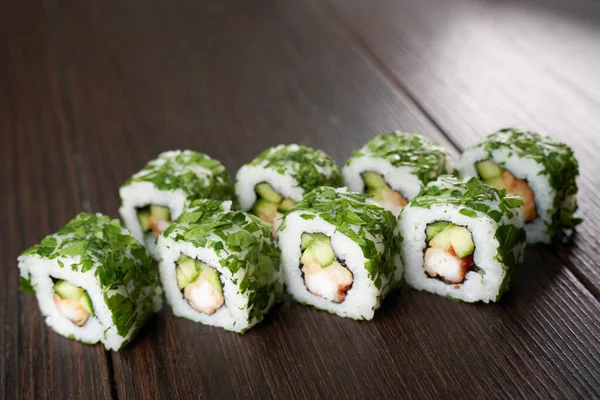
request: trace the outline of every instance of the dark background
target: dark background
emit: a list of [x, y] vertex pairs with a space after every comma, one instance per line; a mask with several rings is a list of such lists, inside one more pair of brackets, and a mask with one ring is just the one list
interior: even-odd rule
[[[0, 238], [0, 254], [4, 276], [0, 283], [0, 399], [29, 398], [268, 398], [315, 397], [342, 398], [471, 398], [598, 398], [600, 394], [600, 240], [600, 1], [356, 0], [157, 1], [13, 0], [0, 3]], [[318, 147], [333, 155], [340, 165], [354, 150], [376, 134], [395, 129], [419, 132], [442, 143], [455, 154], [489, 133], [506, 125], [545, 132], [572, 145], [580, 162], [580, 214], [584, 220], [572, 242], [529, 249], [515, 288], [498, 305], [460, 304], [406, 288], [388, 297], [372, 322], [354, 322], [286, 301], [244, 336], [174, 318], [168, 309], [157, 315], [134, 343], [120, 353], [106, 353], [101, 345], [87, 346], [58, 336], [43, 324], [34, 295], [18, 293], [17, 254], [65, 224], [77, 211], [98, 211], [117, 218], [119, 185], [159, 152], [180, 147], [201, 151], [221, 160], [232, 173], [269, 145], [296, 142]]]

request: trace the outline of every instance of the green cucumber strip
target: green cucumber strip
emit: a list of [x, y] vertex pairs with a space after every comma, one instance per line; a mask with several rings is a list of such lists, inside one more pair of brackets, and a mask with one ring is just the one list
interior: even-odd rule
[[150, 220], [150, 211], [149, 207], [141, 209], [137, 212], [137, 217], [140, 224], [141, 228], [144, 233], [149, 231], [150, 229], [149, 218]]
[[176, 271], [176, 276], [178, 287], [180, 290], [184, 288], [195, 280], [196, 280], [200, 272], [196, 269], [195, 260], [188, 258], [182, 262], [178, 264]]
[[290, 211], [296, 206], [296, 202], [294, 200], [287, 198], [286, 198], [279, 204], [278, 211], [284, 213]]
[[277, 211], [277, 205], [270, 202], [265, 199], [258, 199], [253, 208], [253, 213], [258, 216], [263, 216], [268, 218], [266, 219], [271, 219]]
[[80, 300], [82, 306], [91, 316], [95, 316], [91, 300], [87, 292], [84, 292], [84, 293]]
[[442, 221], [436, 221], [438, 222], [431, 223], [427, 225], [426, 230], [426, 239], [428, 242], [430, 241], [450, 225], [450, 222]]
[[65, 280], [60, 280], [54, 284], [53, 289], [56, 294], [62, 299], [78, 300], [82, 297], [85, 292], [85, 290], [81, 288], [76, 286], [69, 282]]
[[259, 196], [264, 199], [271, 203], [278, 204], [283, 200], [283, 197], [272, 188], [270, 184], [263, 182], [264, 183], [257, 184], [255, 188], [256, 191]]
[[482, 180], [491, 179], [501, 177], [504, 171], [503, 169], [490, 160], [483, 160], [485, 161], [480, 161], [475, 164], [476, 169]]
[[367, 187], [373, 189], [380, 189], [389, 187], [383, 178], [381, 174], [374, 172], [369, 171], [361, 173], [361, 175], [364, 182]]
[[151, 205], [150, 208], [150, 212], [153, 217], [158, 221], [170, 221], [170, 212], [168, 207], [155, 205]]

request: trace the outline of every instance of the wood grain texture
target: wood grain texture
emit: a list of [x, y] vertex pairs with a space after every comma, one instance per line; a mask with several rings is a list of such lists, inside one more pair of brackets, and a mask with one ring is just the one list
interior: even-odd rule
[[[418, 74], [426, 83], [428, 66], [416, 63], [397, 74], [398, 60], [377, 55], [378, 49], [406, 42], [412, 45], [400, 48], [404, 61], [422, 58], [421, 50], [436, 42], [420, 27], [437, 25], [409, 1], [395, 2], [412, 11], [398, 30], [388, 30], [391, 19], [353, 0], [332, 10], [312, 1], [164, 1], [82, 2], [73, 0], [47, 3], [48, 29], [40, 10], [23, 9], [18, 15], [0, 14], [17, 25], [0, 24], [0, 54], [13, 54], [8, 63], [0, 63], [0, 79], [8, 95], [0, 100], [0, 127], [12, 133], [2, 136], [2, 167], [17, 171], [2, 181], [2, 204], [8, 204], [7, 224], [0, 224], [1, 237], [10, 237], [0, 248], [11, 282], [2, 282], [0, 319], [20, 325], [17, 332], [6, 327], [1, 333], [3, 398], [23, 397], [180, 398], [592, 398], [600, 397], [600, 305], [586, 286], [594, 277], [580, 268], [584, 283], [570, 271], [575, 260], [598, 261], [584, 240], [558, 254], [544, 247], [529, 250], [515, 287], [498, 305], [460, 304], [406, 288], [388, 297], [372, 322], [358, 322], [333, 316], [286, 300], [244, 336], [173, 317], [169, 309], [157, 314], [132, 344], [120, 353], [105, 353], [101, 346], [84, 346], [55, 335], [44, 326], [31, 295], [16, 295], [14, 259], [19, 251], [60, 226], [82, 208], [117, 216], [119, 186], [148, 160], [165, 149], [186, 148], [203, 151], [223, 161], [231, 173], [268, 146], [284, 142], [302, 142], [328, 151], [340, 163], [374, 134], [396, 128], [417, 131], [444, 143], [454, 152], [470, 143], [482, 130], [498, 128], [504, 114], [479, 114], [475, 103], [461, 107], [454, 87], [422, 83], [421, 90], [430, 94], [426, 105], [407, 88]], [[593, 158], [585, 150], [580, 156], [585, 179], [593, 179]], [[514, 122], [532, 122], [522, 116], [522, 105], [506, 102]], [[461, 49], [458, 42], [439, 42], [439, 52], [449, 55]], [[391, 15], [399, 9], [384, 1], [380, 8]], [[469, 76], [462, 76], [467, 94], [474, 90]], [[551, 89], [572, 94], [569, 84]], [[14, 49], [27, 48], [26, 56], [14, 56]], [[475, 121], [458, 130], [457, 120]], [[366, 32], [387, 33], [377, 40]], [[442, 71], [448, 60], [434, 61]], [[600, 139], [592, 137], [590, 146], [600, 146]], [[594, 202], [588, 195], [583, 202], [591, 207]], [[376, 17], [360, 20], [358, 13]], [[483, 81], [475, 74], [473, 86]], [[34, 19], [33, 28], [22, 21]]]
[[573, 242], [557, 249], [556, 253], [600, 300], [599, 238], [600, 232], [600, 215], [598, 162], [600, 122], [598, 115], [600, 84], [596, 74], [600, 67], [600, 2], [581, 0], [566, 2], [548, 0], [502, 1], [459, 0], [455, 1], [427, 0], [418, 2], [383, 0], [375, 7], [368, 1], [344, 1], [330, 0], [331, 8], [329, 13], [354, 39], [367, 55], [380, 65], [382, 70], [400, 85], [462, 150], [475, 143], [484, 136], [502, 127], [515, 126], [550, 134], [572, 146], [580, 163], [580, 214], [585, 218]]
[[60, 228], [79, 210], [81, 202], [75, 170], [74, 150], [69, 141], [69, 130], [65, 112], [62, 106], [57, 67], [50, 53], [49, 34], [44, 11], [39, 3], [25, 1], [0, 6], [0, 52], [3, 56], [0, 65], [0, 85], [3, 94], [0, 98], [0, 129], [2, 133], [0, 155], [3, 170], [0, 203], [3, 207], [0, 228], [2, 265], [4, 269], [0, 292], [0, 319], [3, 325], [0, 338], [2, 352], [0, 367], [0, 399], [69, 397], [74, 398], [108, 398], [110, 394], [105, 351], [99, 346], [92, 347], [83, 345], [54, 334], [44, 323], [33, 294], [17, 292], [19, 282], [16, 258], [21, 251], [39, 241], [43, 236]]

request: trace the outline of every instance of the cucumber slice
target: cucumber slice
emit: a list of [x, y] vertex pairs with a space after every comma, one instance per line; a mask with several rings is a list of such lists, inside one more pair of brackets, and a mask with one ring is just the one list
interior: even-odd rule
[[335, 254], [329, 242], [318, 241], [313, 244], [315, 257], [317, 258], [318, 262], [321, 266], [323, 268], [330, 266], [333, 262], [335, 258]]
[[316, 259], [314, 246], [309, 246], [303, 253], [300, 259], [300, 263], [304, 265], [314, 264], [318, 263], [318, 260]]
[[170, 212], [168, 207], [154, 205], [150, 205], [150, 212], [153, 217], [158, 221], [170, 221]]
[[329, 238], [327, 236], [320, 234], [315, 234], [317, 235], [324, 236], [326, 239], [312, 237], [312, 241], [305, 250], [300, 260], [301, 263], [305, 265], [312, 264], [317, 264], [324, 268], [332, 264], [335, 259], [335, 254], [330, 244]]
[[329, 241], [329, 237], [324, 234], [320, 233], [303, 233], [301, 239], [301, 250], [304, 250], [314, 243], [316, 241], [322, 241], [327, 242]]
[[190, 257], [187, 256], [182, 254], [178, 260], [177, 263], [178, 265], [188, 260], [190, 260]]
[[476, 163], [475, 165], [479, 175], [484, 180], [501, 177], [504, 171], [502, 168], [497, 165], [492, 161], [488, 160], [484, 160]]
[[277, 205], [270, 202], [265, 199], [258, 199], [253, 208], [253, 213], [258, 216], [262, 218], [262, 219], [273, 220], [274, 216], [277, 211]]
[[383, 178], [382, 175], [375, 172], [368, 171], [361, 174], [363, 180], [365, 184], [368, 188], [377, 189], [385, 188], [389, 187]]
[[279, 204], [278, 211], [283, 213], [287, 212], [291, 210], [295, 207], [297, 203], [293, 200], [288, 198], [286, 198]]
[[87, 292], [84, 292], [84, 293], [80, 300], [82, 306], [91, 316], [95, 316], [91, 300]]
[[76, 286], [65, 280], [60, 280], [54, 284], [53, 289], [56, 294], [62, 299], [78, 300], [82, 297], [85, 292], [85, 290], [81, 288]]
[[189, 258], [188, 259], [178, 264], [176, 271], [176, 277], [179, 290], [182, 289], [192, 282], [198, 278], [199, 272], [196, 268], [195, 261]]
[[137, 216], [139, 222], [141, 226], [142, 232], [146, 233], [150, 230], [150, 226], [149, 222], [150, 216], [150, 210], [149, 208], [145, 208], [138, 211]]
[[219, 276], [218, 271], [214, 268], [210, 267], [202, 262], [195, 260], [196, 267], [200, 272], [200, 277], [206, 279], [209, 283], [212, 286], [216, 289], [222, 294], [222, 285]]
[[491, 178], [487, 179], [483, 179], [483, 183], [484, 183], [489, 186], [499, 189], [506, 189], [505, 184], [503, 179], [500, 175], [500, 177]]
[[263, 182], [255, 186], [255, 190], [260, 197], [266, 200], [271, 203], [278, 204], [283, 200], [283, 197], [272, 188], [270, 184]]
[[461, 226], [453, 226], [450, 231], [451, 244], [458, 258], [462, 258], [471, 254], [474, 252], [474, 245], [471, 232], [465, 227]]
[[301, 250], [304, 250], [310, 246], [315, 240], [312, 234], [304, 233], [303, 233], [301, 237]]
[[431, 223], [427, 225], [426, 230], [426, 240], [429, 241], [431, 240], [450, 225], [450, 223], [445, 221], [440, 221], [432, 223]]
[[429, 246], [443, 249], [447, 249], [451, 247], [451, 230], [452, 224], [449, 224], [445, 229], [440, 232], [429, 242]]

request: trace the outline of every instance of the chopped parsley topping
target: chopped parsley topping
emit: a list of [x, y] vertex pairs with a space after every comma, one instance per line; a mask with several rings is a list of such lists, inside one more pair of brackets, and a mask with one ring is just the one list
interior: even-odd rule
[[125, 182], [123, 186], [127, 186], [137, 182], [149, 182], [159, 189], [167, 191], [180, 189], [184, 191], [190, 199], [197, 198], [209, 198], [221, 200], [230, 200], [234, 198], [231, 179], [224, 166], [218, 161], [202, 153], [186, 150], [184, 151], [171, 151], [160, 154], [156, 159], [152, 160], [140, 171]]
[[436, 181], [432, 182], [425, 187], [414, 200], [407, 205], [407, 207], [413, 207], [430, 208], [437, 205], [453, 205], [461, 207], [460, 213], [470, 217], [476, 217], [479, 213], [483, 213], [487, 215], [497, 222], [500, 222], [505, 215], [509, 219], [513, 218], [518, 209], [524, 204], [520, 197], [507, 194], [505, 190], [499, 190], [486, 185], [476, 178], [472, 178], [468, 180], [463, 180], [450, 176], [446, 175], [441, 177]]
[[412, 168], [414, 174], [421, 180], [422, 184], [426, 184], [431, 181], [436, 179], [439, 175], [447, 173], [447, 160], [449, 156], [444, 148], [437, 143], [425, 138], [418, 134], [394, 131], [390, 133], [378, 135], [372, 139], [361, 148], [353, 153], [352, 157], [347, 160], [347, 165], [359, 158], [364, 157], [381, 158], [387, 160], [392, 166], [396, 167], [407, 166]]
[[341, 185], [341, 177], [338, 169], [333, 159], [323, 151], [314, 149], [302, 145], [292, 144], [290, 145], [281, 145], [265, 150], [248, 164], [252, 166], [258, 166], [275, 171], [282, 175], [290, 175], [295, 178], [299, 186], [306, 193], [315, 188], [321, 186], [334, 186], [336, 187]]

